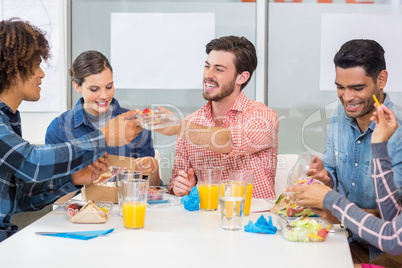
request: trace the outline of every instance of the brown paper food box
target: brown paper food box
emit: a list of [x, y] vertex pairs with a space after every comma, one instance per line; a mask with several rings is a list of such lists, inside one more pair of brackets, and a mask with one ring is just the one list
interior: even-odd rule
[[[81, 190], [82, 198], [86, 201], [90, 200], [97, 201], [111, 201], [114, 203], [118, 203], [117, 191], [117, 187], [99, 186], [95, 185], [91, 183], [91, 184], [84, 186]], [[111, 164], [111, 166], [115, 166], [129, 168], [134, 168], [136, 159], [134, 158], [122, 156], [113, 155], [109, 155], [108, 158]]]

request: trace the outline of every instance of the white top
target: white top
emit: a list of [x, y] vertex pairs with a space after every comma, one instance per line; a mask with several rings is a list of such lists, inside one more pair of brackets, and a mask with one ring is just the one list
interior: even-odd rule
[[[60, 207], [56, 209], [11, 237], [0, 243], [0, 249], [1, 267], [69, 267], [75, 268], [108, 267], [169, 267], [204, 268], [217, 267], [221, 268], [232, 267], [276, 267], [280, 268], [291, 267], [305, 268], [324, 267], [345, 268], [353, 266], [346, 236], [344, 231], [330, 232], [324, 242], [289, 242], [282, 237], [279, 229], [275, 235], [249, 233], [242, 231], [226, 231], [220, 228], [220, 211], [200, 211], [188, 212], [181, 204], [177, 206], [161, 208], [147, 208], [144, 230], [128, 230], [123, 227], [123, 219], [118, 214], [116, 206], [111, 212], [108, 223], [102, 224], [76, 224], [69, 222], [64, 208]], [[98, 237], [88, 241], [38, 235], [34, 232], [64, 232], [94, 230], [104, 230], [114, 228], [114, 232], [104, 237]], [[248, 224], [249, 220], [256, 221], [262, 213], [266, 218], [271, 215], [276, 226], [277, 216], [267, 212], [252, 212], [267, 209], [271, 206], [266, 200], [253, 200], [250, 215], [244, 218], [244, 225]]]

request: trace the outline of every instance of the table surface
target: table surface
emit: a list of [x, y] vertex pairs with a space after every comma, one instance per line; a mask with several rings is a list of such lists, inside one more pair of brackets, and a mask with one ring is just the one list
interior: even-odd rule
[[[217, 267], [222, 268], [231, 267], [296, 267], [300, 268], [327, 267], [345, 268], [353, 266], [345, 233], [342, 229], [329, 233], [325, 242], [289, 242], [282, 237], [279, 229], [275, 235], [249, 233], [242, 231], [226, 231], [220, 228], [220, 211], [197, 211], [191, 212], [184, 209], [183, 205], [159, 208], [147, 208], [144, 230], [128, 230], [123, 227], [123, 219], [118, 214], [116, 207], [110, 213], [109, 221], [103, 224], [74, 224], [69, 222], [64, 208], [59, 207], [6, 240], [0, 243], [1, 267], [36, 267], [40, 264], [44, 267], [106, 267], [110, 268], [126, 264], [136, 267]], [[114, 228], [114, 232], [104, 237], [98, 237], [87, 241], [38, 235], [34, 232], [64, 232], [94, 230], [104, 230]], [[265, 200], [253, 200], [250, 216], [244, 217], [243, 225], [248, 224], [249, 220], [254, 222], [263, 214], [266, 218], [271, 215], [276, 226], [277, 216], [268, 212], [252, 212], [270, 209], [272, 202]]]

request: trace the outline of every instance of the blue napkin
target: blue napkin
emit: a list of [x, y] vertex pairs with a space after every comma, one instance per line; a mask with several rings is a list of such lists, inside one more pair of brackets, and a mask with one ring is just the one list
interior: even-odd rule
[[70, 232], [50, 233], [45, 233], [47, 232], [41, 233], [39, 231], [38, 235], [39, 234], [47, 236], [51, 236], [58, 237], [76, 239], [83, 240], [87, 240], [98, 237], [99, 236], [103, 236], [110, 233], [114, 231], [114, 229], [110, 229], [108, 230], [89, 231], [75, 232]]
[[198, 190], [196, 186], [194, 186], [191, 191], [190, 194], [181, 198], [181, 203], [184, 204], [184, 208], [189, 211], [194, 211], [199, 210], [200, 199], [199, 196]]
[[272, 218], [271, 216], [267, 217], [269, 218], [269, 221], [267, 221], [263, 215], [261, 215], [255, 224], [250, 220], [248, 224], [244, 227], [244, 231], [249, 232], [256, 233], [275, 234], [277, 230], [277, 227], [273, 226], [272, 222]]

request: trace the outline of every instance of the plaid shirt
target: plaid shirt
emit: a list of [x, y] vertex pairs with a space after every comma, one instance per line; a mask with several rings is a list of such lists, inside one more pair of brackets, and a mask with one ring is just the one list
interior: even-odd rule
[[106, 150], [106, 142], [101, 131], [95, 131], [79, 139], [67, 143], [37, 147], [22, 139], [21, 134], [21, 121], [18, 111], [14, 114], [10, 108], [2, 102], [0, 102], [0, 242], [17, 231], [17, 226], [10, 223], [11, 216], [17, 212], [32, 210], [38, 210], [53, 202], [67, 193], [77, 190], [73, 183], [69, 174], [73, 173], [92, 163], [98, 158], [104, 154]]
[[[173, 186], [174, 177], [177, 177], [180, 170], [188, 171], [190, 167], [194, 169], [195, 174], [197, 174], [197, 168], [207, 166], [218, 166], [223, 167], [222, 180], [226, 180], [229, 174], [229, 170], [252, 170], [255, 174], [253, 192], [253, 198], [275, 198], [274, 182], [277, 164], [278, 136], [279, 121], [276, 112], [261, 103], [247, 99], [243, 92], [241, 92], [232, 107], [226, 111], [222, 127], [230, 130], [232, 139], [233, 147], [229, 154], [217, 153], [193, 144], [183, 139], [178, 136], [176, 140], [176, 152], [175, 159], [169, 186], [170, 190]], [[211, 102], [209, 102], [199, 110], [192, 114], [186, 117], [186, 120], [203, 126], [214, 127], [215, 123], [212, 117]]]
[[336, 191], [331, 191], [325, 196], [323, 204], [325, 208], [329, 209], [344, 224], [354, 233], [358, 234], [364, 240], [381, 250], [394, 255], [402, 254], [402, 197], [394, 181], [394, 174], [392, 168], [392, 163], [387, 151], [387, 142], [372, 144], [372, 175], [376, 198], [381, 217], [381, 219], [369, 213], [365, 212]]

